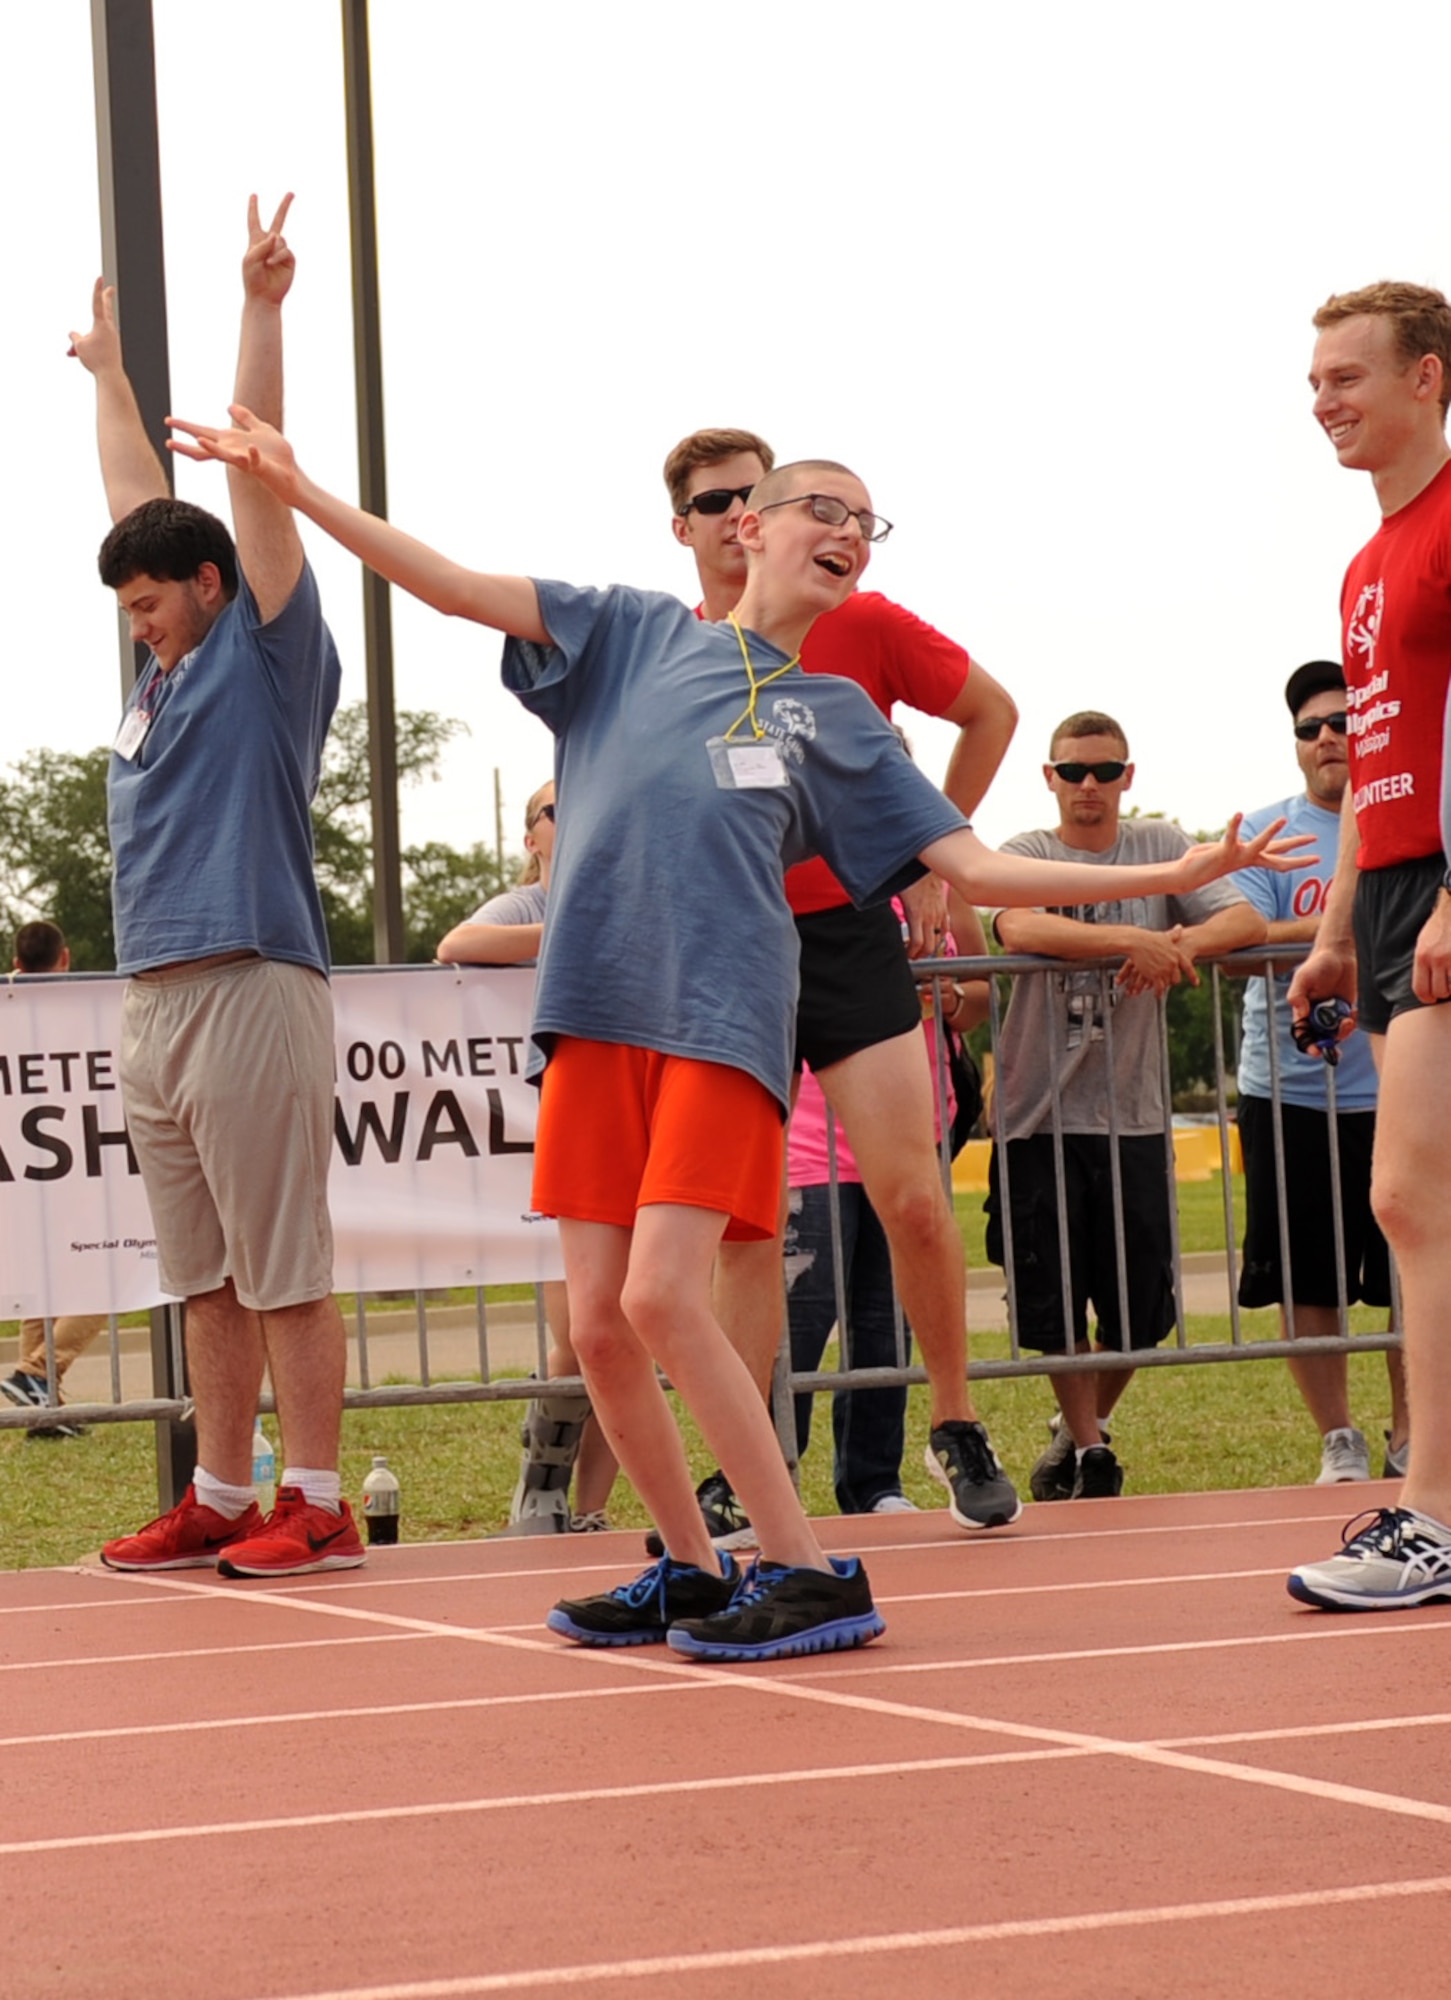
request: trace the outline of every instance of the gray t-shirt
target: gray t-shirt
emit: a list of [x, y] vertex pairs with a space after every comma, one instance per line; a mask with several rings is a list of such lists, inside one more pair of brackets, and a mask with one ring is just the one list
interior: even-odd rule
[[792, 670], [763, 685], [787, 657], [749, 632], [763, 750], [773, 744], [788, 782], [764, 787], [719, 785], [712, 739], [750, 746], [747, 676], [733, 628], [705, 623], [671, 596], [620, 588], [598, 591], [539, 581], [539, 600], [551, 647], [509, 639], [503, 657], [503, 681], [558, 737], [556, 783], [564, 801], [552, 863], [550, 911], [539, 968], [530, 1073], [541, 1070], [554, 1036], [565, 1034], [642, 1047], [744, 1069], [787, 1106], [792, 1065], [798, 946], [783, 887], [784, 866], [821, 852], [859, 904], [885, 899], [924, 872], [915, 858], [922, 849], [966, 822], [913, 765], [863, 690], [838, 678]]
[[[1109, 1133], [1109, 1084], [1100, 969], [1084, 967], [1016, 979], [1000, 1039], [994, 1093], [997, 1138], [1016, 1139], [1052, 1129], [1052, 1098], [1057, 1089], [1065, 1133]], [[1123, 1137], [1163, 1134], [1166, 1122], [1156, 996], [1125, 994], [1107, 973], [1119, 1132]], [[1177, 824], [1161, 819], [1124, 819], [1115, 846], [1100, 853], [1067, 847], [1052, 830], [1027, 831], [1004, 843], [1003, 852], [1111, 868], [1174, 860], [1193, 843]], [[1086, 923], [1125, 924], [1162, 932], [1177, 924], [1196, 925], [1245, 898], [1225, 879], [1183, 896], [1156, 895], [1054, 909], [1053, 913]], [[1056, 1074], [1049, 1038], [1056, 1049]]]
[[[465, 920], [470, 925], [495, 925], [503, 927], [542, 924], [545, 918], [547, 890], [538, 882], [517, 885], [488, 899]], [[537, 963], [533, 958], [515, 961], [522, 966], [531, 966]]]

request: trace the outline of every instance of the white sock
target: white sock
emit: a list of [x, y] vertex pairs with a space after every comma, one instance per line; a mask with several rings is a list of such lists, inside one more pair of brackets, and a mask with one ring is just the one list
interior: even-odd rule
[[341, 1512], [341, 1481], [339, 1471], [286, 1465], [281, 1475], [279, 1485], [299, 1488], [308, 1504], [320, 1506], [334, 1513]]
[[233, 1486], [219, 1481], [201, 1466], [196, 1467], [192, 1483], [198, 1502], [227, 1519], [238, 1519], [256, 1501], [256, 1489], [252, 1484]]

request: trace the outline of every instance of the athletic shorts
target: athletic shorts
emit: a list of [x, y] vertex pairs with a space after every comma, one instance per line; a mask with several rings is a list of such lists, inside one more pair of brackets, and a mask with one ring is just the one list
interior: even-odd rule
[[865, 1048], [894, 1039], [921, 1026], [922, 1012], [917, 986], [903, 940], [900, 920], [889, 903], [860, 910], [850, 905], [796, 917], [800, 947], [800, 977], [795, 1064], [798, 1071], [804, 1063], [817, 1073]]
[[669, 1203], [712, 1210], [728, 1216], [725, 1240], [756, 1241], [775, 1236], [780, 1199], [785, 1129], [778, 1101], [758, 1080], [738, 1068], [626, 1045], [563, 1036], [556, 1038], [544, 1076], [535, 1143], [533, 1201], [539, 1213], [632, 1228], [641, 1205]]
[[[1158, 1345], [1174, 1327], [1173, 1243], [1165, 1140], [1158, 1136], [1121, 1138], [1119, 1146], [1129, 1304], [1127, 1338], [1118, 1293], [1110, 1141], [1107, 1135], [1065, 1133], [1063, 1140], [1072, 1307], [1071, 1348], [1087, 1345], [1087, 1309], [1091, 1302], [1097, 1318], [1096, 1339], [1104, 1347], [1143, 1349]], [[1009, 1143], [1008, 1168], [1012, 1208], [1013, 1260], [1019, 1344], [1042, 1352], [1066, 1352], [1053, 1136], [1042, 1133]], [[1006, 1263], [998, 1145], [990, 1159], [987, 1254], [994, 1263]]]
[[1367, 1033], [1385, 1033], [1393, 1018], [1421, 1007], [1411, 987], [1416, 940], [1432, 910], [1445, 873], [1445, 858], [1439, 854], [1360, 873], [1352, 915], [1358, 965], [1358, 1026]]
[[327, 1203], [327, 1184], [333, 1139], [335, 1058], [331, 993], [326, 979], [306, 966], [253, 957], [199, 968], [165, 968], [131, 978], [124, 995], [119, 1070], [126, 1121], [156, 1227], [159, 1284], [184, 1299], [215, 1291], [230, 1275], [240, 1302], [251, 1310], [275, 1310], [324, 1298], [333, 1290], [333, 1241]]
[[[1328, 1113], [1307, 1106], [1281, 1106], [1291, 1285], [1286, 1293], [1282, 1268], [1276, 1176], [1273, 1106], [1268, 1099], [1242, 1096], [1237, 1112], [1245, 1174], [1246, 1228], [1238, 1295], [1241, 1306], [1260, 1307], [1290, 1301], [1298, 1305], [1334, 1308], [1339, 1305], [1332, 1206]], [[1375, 1112], [1339, 1113], [1337, 1131], [1347, 1302], [1389, 1307], [1391, 1298], [1388, 1248], [1371, 1212], [1370, 1191]]]

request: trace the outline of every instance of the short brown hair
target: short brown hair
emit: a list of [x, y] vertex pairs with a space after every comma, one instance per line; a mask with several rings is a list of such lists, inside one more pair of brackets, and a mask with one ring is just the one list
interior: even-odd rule
[[753, 511], [759, 511], [761, 506], [786, 496], [786, 489], [793, 481], [792, 476], [801, 472], [842, 474], [861, 483], [857, 474], [840, 462], [817, 458], [792, 461], [768, 471], [753, 490], [750, 504]]
[[678, 514], [685, 509], [691, 472], [735, 456], [750, 453], [760, 458], [764, 471], [769, 472], [775, 464], [775, 455], [770, 445], [758, 435], [744, 429], [716, 428], [700, 430], [685, 437], [672, 450], [665, 461], [663, 472], [673, 511]]
[[1313, 316], [1313, 324], [1318, 331], [1358, 316], [1378, 316], [1390, 320], [1396, 353], [1407, 368], [1426, 355], [1435, 355], [1443, 365], [1439, 402], [1444, 417], [1451, 402], [1451, 305], [1441, 291], [1404, 282], [1380, 281], [1355, 291], [1330, 296]]
[[42, 974], [58, 969], [66, 949], [66, 939], [60, 927], [47, 920], [34, 920], [21, 925], [15, 936], [13, 957], [17, 969], [24, 974]]
[[1118, 742], [1122, 748], [1126, 761], [1128, 756], [1128, 740], [1123, 729], [1112, 717], [1101, 711], [1080, 711], [1070, 715], [1055, 728], [1050, 739], [1050, 759], [1061, 741], [1096, 736], [1107, 736]]

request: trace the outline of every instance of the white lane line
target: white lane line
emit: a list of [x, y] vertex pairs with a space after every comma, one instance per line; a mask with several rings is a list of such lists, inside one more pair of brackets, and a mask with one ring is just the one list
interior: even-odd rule
[[1440, 1728], [1451, 1725], [1451, 1712], [1328, 1721], [1317, 1724], [1176, 1738], [1153, 1739], [1159, 1748], [1184, 1748], [1241, 1743], [1270, 1742], [1425, 1728]]
[[[1445, 1632], [1451, 1618], [1420, 1619], [1410, 1612], [1383, 1616], [1310, 1622], [1310, 1615], [1300, 1614], [1305, 1620], [1305, 1629], [1200, 1640], [965, 1657], [942, 1660], [897, 1662], [867, 1655], [852, 1667], [822, 1668], [811, 1675], [811, 1684], [821, 1681], [1043, 1665], [1120, 1658], [1135, 1658], [1301, 1644], [1329, 1644], [1396, 1637], [1404, 1639]], [[777, 1679], [795, 1686], [802, 1671], [788, 1665], [776, 1670]]]
[[342, 1827], [520, 1811], [576, 1809], [586, 1805], [694, 1795], [706, 1792], [736, 1792], [950, 1771], [994, 1765], [1055, 1761], [1082, 1755], [1073, 1746], [933, 1758], [721, 1776], [464, 1799], [136, 1829], [0, 1842], [0, 1856], [125, 1847], [185, 1840]]
[[711, 1683], [682, 1680], [665, 1682], [463, 1698], [443, 1698], [427, 1701], [238, 1715], [191, 1720], [24, 1734], [0, 1737], [0, 1749], [152, 1737], [242, 1729], [338, 1722], [500, 1708], [659, 1695], [710, 1688]]
[[469, 1996], [559, 1988], [758, 1967], [958, 1948], [969, 1945], [1148, 1928], [1161, 1925], [1250, 1917], [1446, 1894], [1451, 1888], [1451, 1875], [1312, 1891], [988, 1923], [953, 1928], [825, 1939], [802, 1943], [631, 1959], [433, 1980], [317, 1990], [285, 1996], [281, 2000], [469, 2000]]
[[112, 1655], [101, 1654], [0, 1663], [0, 1674], [31, 1672], [49, 1673], [57, 1670], [197, 1659], [218, 1659], [234, 1655], [312, 1650], [341, 1645], [355, 1646], [390, 1643], [438, 1635], [401, 1632], [376, 1633], [293, 1641], [229, 1644], [185, 1649], [171, 1648]]

